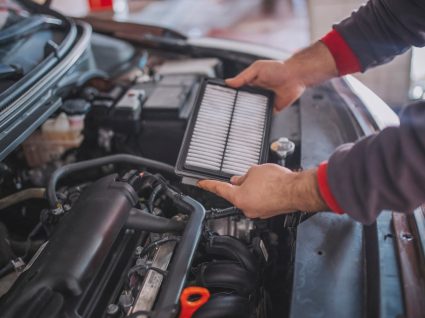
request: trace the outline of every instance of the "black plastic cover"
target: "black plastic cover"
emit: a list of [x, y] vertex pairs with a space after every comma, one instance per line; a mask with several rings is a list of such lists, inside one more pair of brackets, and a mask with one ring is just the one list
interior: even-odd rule
[[11, 289], [2, 299], [0, 306], [1, 317], [53, 317], [58, 314], [66, 297], [80, 296], [89, 282], [101, 267], [119, 233], [126, 222], [131, 209], [136, 205], [138, 197], [134, 189], [128, 183], [117, 181], [117, 175], [111, 175], [103, 178], [93, 184], [84, 192], [74, 205], [68, 215], [65, 216], [41, 253], [18, 279]]

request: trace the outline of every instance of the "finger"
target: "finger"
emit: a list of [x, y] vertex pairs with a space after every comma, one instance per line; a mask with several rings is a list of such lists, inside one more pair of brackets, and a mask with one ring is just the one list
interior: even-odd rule
[[201, 180], [203, 181], [199, 181], [197, 185], [201, 188], [208, 191], [212, 192], [221, 197], [222, 197], [228, 201], [233, 203], [233, 199], [235, 194], [236, 188], [232, 185], [226, 182], [217, 181], [211, 180]]
[[250, 83], [256, 78], [258, 73], [257, 68], [250, 66], [235, 77], [233, 78], [226, 79], [225, 81], [228, 86], [236, 88], [246, 85]]
[[242, 176], [232, 176], [230, 180], [231, 184], [239, 186], [244, 182], [246, 178], [246, 174]]

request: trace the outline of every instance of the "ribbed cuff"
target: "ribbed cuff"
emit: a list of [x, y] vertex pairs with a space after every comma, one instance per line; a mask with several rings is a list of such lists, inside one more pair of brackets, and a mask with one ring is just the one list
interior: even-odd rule
[[317, 177], [319, 189], [319, 191], [323, 199], [329, 208], [334, 212], [338, 214], [342, 214], [344, 213], [342, 209], [338, 203], [333, 195], [329, 186], [327, 172], [327, 168], [328, 162], [324, 162], [319, 165], [317, 172]]
[[321, 42], [325, 44], [331, 53], [334, 59], [340, 76], [353, 73], [360, 72], [362, 68], [359, 60], [347, 43], [341, 35], [334, 29], [321, 39]]

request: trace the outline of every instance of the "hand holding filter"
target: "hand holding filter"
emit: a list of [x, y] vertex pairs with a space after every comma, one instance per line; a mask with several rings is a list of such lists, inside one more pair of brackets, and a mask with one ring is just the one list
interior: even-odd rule
[[216, 179], [227, 180], [234, 175], [244, 175], [252, 165], [264, 163], [267, 159], [269, 128], [269, 124], [272, 112], [273, 98], [272, 93], [258, 88], [246, 87], [236, 89], [228, 87], [222, 82], [210, 80], [204, 82], [199, 94], [194, 113], [188, 126], [179, 156], [176, 168], [176, 173], [186, 178], [189, 182], [198, 179]]

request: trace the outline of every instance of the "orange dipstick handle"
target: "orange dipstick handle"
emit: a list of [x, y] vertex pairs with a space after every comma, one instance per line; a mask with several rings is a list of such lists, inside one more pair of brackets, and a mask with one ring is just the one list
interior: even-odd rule
[[[180, 300], [181, 306], [181, 310], [179, 318], [191, 318], [194, 313], [203, 305], [209, 300], [210, 296], [208, 289], [201, 287], [191, 286], [193, 287], [188, 287], [184, 289], [181, 295]], [[194, 297], [198, 297], [195, 301], [190, 299]]]

